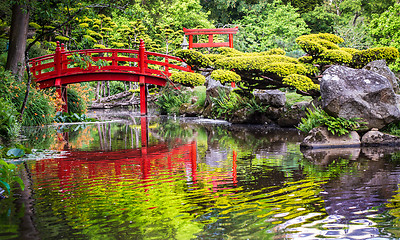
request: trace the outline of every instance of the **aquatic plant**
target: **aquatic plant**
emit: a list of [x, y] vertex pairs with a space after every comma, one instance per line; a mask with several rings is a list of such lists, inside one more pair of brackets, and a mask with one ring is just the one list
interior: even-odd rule
[[[18, 176], [17, 169], [16, 165], [9, 163], [6, 162], [2, 159], [0, 159], [0, 187], [4, 190], [5, 190], [7, 195], [11, 194], [12, 187], [14, 183], [18, 183], [21, 189], [23, 190], [25, 186], [21, 178]], [[11, 151], [13, 150], [8, 150]], [[1, 191], [0, 194], [1, 196]]]
[[92, 118], [88, 118], [85, 114], [72, 113], [60, 112], [61, 111], [57, 112], [55, 117], [54, 120], [56, 122], [61, 123], [65, 123], [82, 122], [88, 122], [97, 121], [97, 120]]

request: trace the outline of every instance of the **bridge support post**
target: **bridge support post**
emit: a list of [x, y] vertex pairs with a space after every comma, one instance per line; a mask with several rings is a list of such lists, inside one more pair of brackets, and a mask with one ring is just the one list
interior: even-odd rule
[[141, 117], [141, 144], [142, 154], [147, 154], [148, 140], [148, 126], [147, 117]]
[[144, 73], [145, 75], [146, 61], [145, 63], [146, 58], [144, 41], [140, 38], [139, 53], [139, 65], [140, 73], [144, 75], [139, 76], [140, 92], [140, 108], [141, 114], [142, 116], [147, 115], [147, 92], [145, 78]]

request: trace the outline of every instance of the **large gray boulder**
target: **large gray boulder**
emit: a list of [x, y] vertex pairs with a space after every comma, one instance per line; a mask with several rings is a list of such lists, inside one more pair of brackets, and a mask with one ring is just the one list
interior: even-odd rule
[[261, 90], [257, 89], [253, 91], [253, 95], [255, 96], [256, 100], [262, 103], [264, 104], [262, 105], [269, 105], [275, 107], [284, 107], [286, 102], [286, 94], [283, 92], [279, 90]]
[[392, 87], [396, 93], [399, 92], [399, 88], [398, 79], [395, 75], [389, 68], [386, 64], [386, 61], [384, 60], [377, 60], [369, 63], [362, 69], [364, 69], [375, 72], [383, 76], [388, 79], [392, 86]]
[[377, 128], [379, 129], [392, 122], [400, 119], [400, 111], [398, 107], [397, 98], [395, 93], [389, 80], [381, 75], [365, 69], [354, 69], [343, 66], [332, 66], [325, 71], [320, 84], [321, 88], [322, 108], [331, 115], [336, 117], [353, 118], [360, 118], [367, 123], [368, 128]]

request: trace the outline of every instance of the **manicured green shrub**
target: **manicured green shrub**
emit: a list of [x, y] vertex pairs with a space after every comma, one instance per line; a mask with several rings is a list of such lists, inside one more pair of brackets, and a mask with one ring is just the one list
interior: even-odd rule
[[231, 71], [223, 70], [214, 70], [211, 75], [212, 78], [222, 83], [222, 84], [232, 82], [239, 82], [241, 79], [241, 77], [237, 74]]
[[178, 83], [185, 86], [191, 86], [189, 87], [195, 86], [199, 86], [204, 84], [206, 80], [204, 76], [200, 74], [196, 73], [188, 72], [174, 72], [170, 77], [173, 82]]
[[320, 88], [320, 86], [319, 85], [314, 83], [311, 79], [306, 76], [297, 74], [291, 74], [284, 78], [283, 78], [282, 82], [287, 85], [292, 86], [301, 91], [306, 92], [310, 91], [311, 90], [319, 90]]
[[319, 59], [314, 63], [317, 63], [323, 65], [337, 64], [340, 65], [347, 65], [351, 63], [353, 57], [352, 54], [346, 51], [344, 51], [340, 49], [336, 49], [334, 50], [327, 50], [321, 54], [320, 53]]
[[338, 43], [340, 43], [344, 41], [343, 39], [333, 34], [325, 33], [320, 33], [318, 34], [313, 34], [305, 35], [301, 36], [296, 39], [296, 43], [309, 55], [314, 57], [319, 55], [329, 49], [339, 49]]
[[194, 66], [202, 68], [203, 67], [207, 67], [211, 65], [211, 62], [209, 58], [201, 53], [194, 50], [179, 50], [175, 52], [175, 56], [185, 60], [187, 64], [191, 65], [189, 66]]
[[351, 66], [357, 68], [361, 68], [365, 66], [367, 64], [372, 61], [384, 59], [389, 64], [394, 62], [399, 56], [399, 52], [396, 48], [392, 47], [375, 47], [377, 48], [373, 48], [356, 52], [357, 53], [354, 53], [352, 61]]
[[300, 62], [297, 59], [285, 56], [279, 55], [271, 55], [259, 56], [245, 56], [229, 57], [220, 59], [215, 62], [215, 66], [220, 69], [233, 70], [231, 69], [246, 71], [260, 71], [266, 64], [273, 63], [293, 63], [295, 64]]
[[267, 64], [261, 69], [264, 73], [265, 72], [271, 73], [283, 78], [292, 74], [305, 74], [307, 73], [307, 69], [301, 64], [290, 63], [284, 62], [274, 62], [272, 63]]

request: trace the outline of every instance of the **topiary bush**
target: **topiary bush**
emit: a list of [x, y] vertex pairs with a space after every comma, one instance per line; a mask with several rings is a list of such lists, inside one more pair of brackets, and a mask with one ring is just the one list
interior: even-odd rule
[[352, 61], [350, 65], [355, 68], [361, 68], [368, 64], [368, 63], [372, 61], [384, 59], [389, 64], [394, 63], [395, 61], [399, 56], [399, 52], [396, 48], [392, 47], [375, 47], [377, 48], [373, 48], [365, 50], [355, 52], [353, 55]]
[[212, 62], [210, 60], [208, 57], [194, 50], [179, 50], [175, 52], [175, 56], [185, 60], [187, 62], [186, 63], [195, 68], [202, 68], [210, 66]]
[[216, 70], [212, 72], [211, 77], [215, 80], [219, 81], [223, 84], [225, 83], [234, 82], [236, 83], [240, 81], [241, 79], [241, 77], [237, 74], [235, 72], [224, 70]]
[[314, 83], [311, 79], [306, 76], [297, 74], [292, 74], [287, 76], [281, 81], [285, 84], [292, 86], [300, 91], [307, 92], [312, 90], [316, 90], [318, 91], [320, 90], [320, 86], [319, 85]]
[[206, 80], [204, 76], [200, 74], [196, 73], [188, 72], [173, 72], [170, 78], [174, 83], [178, 83], [184, 86], [188, 86], [190, 87], [203, 85], [204, 84]]

